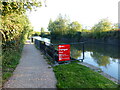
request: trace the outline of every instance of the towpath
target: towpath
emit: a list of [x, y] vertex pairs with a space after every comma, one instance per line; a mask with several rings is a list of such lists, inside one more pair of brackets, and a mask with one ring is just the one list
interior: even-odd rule
[[56, 88], [56, 79], [52, 68], [48, 68], [51, 66], [49, 65], [48, 65], [46, 61], [43, 57], [43, 56], [40, 51], [35, 48], [34, 44], [31, 44], [28, 40], [23, 49], [22, 56], [20, 60], [20, 62], [14, 72], [12, 77], [4, 84], [4, 88]]

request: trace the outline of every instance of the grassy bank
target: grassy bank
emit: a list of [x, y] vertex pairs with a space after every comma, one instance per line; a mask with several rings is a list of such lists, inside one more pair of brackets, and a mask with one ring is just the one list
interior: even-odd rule
[[82, 65], [80, 65], [76, 63], [73, 63], [69, 64], [56, 66], [55, 65], [54, 70], [57, 80], [57, 87], [60, 88], [115, 88], [118, 86], [115, 83], [100, 75], [99, 73], [95, 72], [88, 68]]
[[9, 78], [10, 77], [11, 77], [13, 72], [18, 64], [20, 59], [23, 46], [22, 44], [20, 48], [19, 46], [19, 49], [15, 49], [11, 48], [5, 49], [2, 53], [2, 83], [4, 84]]

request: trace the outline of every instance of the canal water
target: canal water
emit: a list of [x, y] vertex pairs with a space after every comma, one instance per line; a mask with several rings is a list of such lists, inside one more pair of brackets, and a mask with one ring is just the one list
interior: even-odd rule
[[[120, 57], [119, 52], [120, 54], [119, 48], [118, 46], [112, 45], [102, 44], [98, 43], [94, 44], [86, 43], [84, 45], [85, 49], [84, 47], [85, 51], [84, 49], [85, 52], [83, 53], [85, 54], [84, 61], [82, 61], [95, 66], [102, 69], [102, 71], [115, 78], [120, 80], [120, 71], [119, 73], [120, 67]], [[76, 45], [71, 45], [71, 57], [75, 58], [76, 59], [82, 59], [82, 45], [80, 44], [74, 44]], [[69, 42], [53, 41], [51, 42], [55, 44], [62, 43], [67, 43]]]

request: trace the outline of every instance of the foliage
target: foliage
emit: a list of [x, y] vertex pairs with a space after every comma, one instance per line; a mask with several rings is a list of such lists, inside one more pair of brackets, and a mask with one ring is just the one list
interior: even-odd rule
[[43, 33], [45, 32], [44, 28], [42, 26], [40, 32]]
[[32, 0], [29, 2], [24, 2], [13, 0], [8, 0], [8, 2], [4, 2], [0, 1], [1, 5], [0, 10], [1, 11], [3, 12], [1, 13], [4, 17], [6, 14], [10, 14], [16, 12], [18, 14], [23, 14], [27, 11], [25, 10], [31, 10], [36, 8], [34, 7], [40, 7], [41, 6], [41, 2], [36, 2], [36, 0]]
[[113, 82], [102, 76], [98, 73], [93, 71], [90, 69], [82, 65], [76, 63], [73, 63], [69, 64], [56, 66], [55, 65], [54, 70], [57, 80], [57, 87], [60, 88], [117, 88], [117, 85]]
[[54, 21], [50, 20], [48, 27], [48, 31], [49, 31], [52, 33], [50, 34], [61, 35], [67, 34], [66, 33], [68, 26], [68, 20], [60, 15], [59, 15], [57, 19]]
[[11, 73], [13, 72], [15, 68], [19, 61], [22, 48], [24, 43], [29, 36], [31, 36], [33, 29], [31, 26], [31, 25], [26, 15], [25, 14], [27, 10], [31, 10], [41, 6], [41, 2], [36, 2], [36, 0], [32, 0], [28, 2], [21, 2], [17, 0], [18, 1], [14, 0], [8, 0], [8, 2], [4, 2], [0, 1], [0, 13], [1, 17], [0, 22], [1, 24], [0, 29], [0, 33], [2, 36], [2, 59], [3, 65], [2, 63], [3, 71], [3, 80], [9, 79], [7, 78], [12, 75]]
[[92, 29], [94, 32], [98, 32], [107, 31], [112, 29], [112, 23], [107, 19], [103, 19], [99, 22], [97, 23], [99, 24], [95, 24], [92, 28]]
[[50, 40], [50, 32], [45, 32], [40, 35], [40, 36], [44, 38], [49, 38]]
[[29, 32], [30, 28], [30, 26], [29, 28], [30, 24], [26, 15], [25, 14], [26, 10], [31, 10], [36, 7], [40, 7], [41, 6], [41, 2], [37, 2], [34, 0], [33, 0], [30, 2], [20, 2], [15, 0], [14, 2], [10, 0], [8, 2], [4, 2], [0, 1], [0, 11], [3, 13], [0, 13], [1, 15], [1, 25], [0, 32], [2, 33], [3, 39], [3, 43], [4, 41], [8, 41], [17, 40], [15, 39], [20, 38], [21, 35], [25, 33]]
[[81, 25], [76, 21], [75, 21], [71, 23], [70, 22], [69, 29], [71, 29], [75, 31], [81, 31], [82, 29], [82, 25]]
[[41, 33], [37, 31], [34, 31], [32, 34], [32, 36], [39, 36]]
[[74, 37], [75, 37], [78, 31], [79, 33], [82, 29], [82, 25], [80, 24], [76, 21], [75, 21], [71, 23], [70, 23], [68, 27], [68, 35], [67, 33], [68, 36], [73, 38]]
[[119, 34], [119, 30], [117, 30], [118, 28], [118, 24], [113, 24], [107, 19], [103, 19], [101, 20], [90, 29], [92, 30], [82, 29], [82, 25], [80, 24], [76, 21], [74, 21], [70, 23], [70, 22], [67, 18], [63, 18], [63, 16], [59, 15], [57, 19], [54, 21], [50, 20], [48, 27], [48, 29], [51, 33], [51, 37], [54, 39], [62, 39], [60, 38], [66, 39], [64, 38], [77, 40], [79, 41], [81, 37], [85, 38], [89, 37], [87, 38], [102, 38], [104, 40], [106, 38], [111, 37], [116, 38], [120, 38]]
[[32, 32], [32, 36], [39, 36], [45, 38], [50, 38], [50, 32], [45, 32], [43, 28], [42, 33], [40, 29], [40, 32], [36, 31], [34, 31]]
[[41, 35], [39, 36], [43, 37], [44, 35], [45, 30], [44, 29], [42, 26], [40, 31]]
[[110, 38], [120, 39], [120, 31], [118, 30], [108, 30], [110, 31], [98, 32], [86, 32], [88, 31], [84, 32], [84, 30], [81, 35], [83, 38], [89, 38], [100, 39], [100, 38], [104, 40], [104, 39], [108, 38], [112, 37]]
[[77, 22], [78, 21], [72, 21], [74, 22], [70, 23], [70, 20], [65, 17], [61, 16], [61, 13], [55, 21], [50, 20], [49, 22], [48, 29], [51, 33], [51, 37], [55, 39], [55, 38], [59, 37], [58, 38], [64, 37], [65, 38], [72, 38], [77, 35], [77, 36], [81, 36], [77, 34], [81, 34], [79, 33], [82, 29], [82, 25]]
[[118, 26], [118, 24], [116, 22], [114, 25], [113, 23], [112, 29], [115, 30], [119, 29]]
[[103, 39], [111, 37], [113, 38], [120, 39], [119, 33], [120, 33], [119, 29], [118, 28], [118, 24], [113, 24], [107, 19], [102, 19], [101, 21], [94, 25], [91, 29], [92, 30], [87, 30], [83, 29], [82, 32], [81, 36], [84, 38], [93, 38], [97, 39], [100, 38], [98, 39], [102, 38]]
[[21, 58], [21, 53], [23, 45], [21, 45], [21, 48], [19, 50], [11, 49], [10, 48], [7, 50], [3, 52], [2, 59], [3, 57], [2, 64], [2, 76], [3, 82], [2, 80], [3, 84], [12, 74], [12, 73], [16, 67], [19, 62], [20, 56]]

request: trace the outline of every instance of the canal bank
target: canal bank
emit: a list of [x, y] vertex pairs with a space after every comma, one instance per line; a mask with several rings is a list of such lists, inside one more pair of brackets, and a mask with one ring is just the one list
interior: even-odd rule
[[83, 65], [79, 64], [75, 62], [73, 62], [68, 64], [62, 65], [58, 65], [54, 67], [53, 66], [55, 74], [57, 81], [57, 88], [103, 88], [101, 89], [108, 88], [118, 88], [118, 85], [113, 82], [110, 80], [101, 75], [97, 72], [95, 72], [89, 68]]
[[85, 38], [82, 37], [79, 41], [84, 41], [88, 43], [97, 43], [108, 44], [113, 45], [120, 46], [120, 39], [112, 37], [104, 38], [98, 38], [100, 39], [94, 38], [87, 38], [83, 37]]
[[116, 83], [117, 85], [120, 81], [120, 80], [117, 79], [111, 76], [104, 72], [99, 68], [90, 64], [84, 62], [80, 62], [82, 63], [78, 63], [80, 64], [90, 68], [91, 69], [96, 72], [97, 72], [103, 76]]
[[[106, 38], [89, 38], [89, 37], [81, 37], [81, 38], [56, 38], [55, 40], [57, 40], [57, 41], [62, 41], [62, 42], [71, 42], [72, 41], [72, 42], [100, 43], [100, 44], [108, 44], [109, 45], [110, 44], [110, 45], [116, 45], [116, 46], [120, 46], [120, 39], [119, 38], [115, 38], [115, 37], [106, 37]], [[54, 40], [54, 39], [53, 39]], [[52, 40], [51, 41], [52, 41]]]

